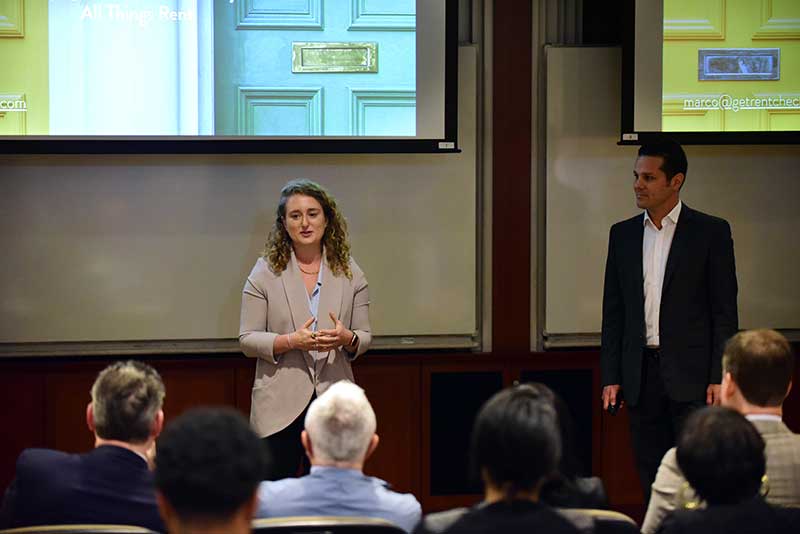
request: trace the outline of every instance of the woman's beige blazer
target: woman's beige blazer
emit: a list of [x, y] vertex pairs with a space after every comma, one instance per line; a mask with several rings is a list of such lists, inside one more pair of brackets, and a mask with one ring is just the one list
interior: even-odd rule
[[290, 262], [282, 273], [274, 275], [265, 259], [259, 258], [247, 279], [243, 290], [239, 340], [245, 356], [257, 358], [250, 417], [252, 427], [262, 437], [276, 433], [289, 425], [303, 412], [315, 390], [319, 397], [332, 383], [342, 380], [354, 381], [350, 361], [370, 348], [371, 338], [368, 314], [369, 304], [368, 285], [364, 274], [351, 257], [350, 262], [352, 281], [343, 276], [334, 276], [323, 259], [324, 264], [318, 314], [318, 330], [334, 327], [328, 312], [333, 312], [345, 326], [356, 333], [360, 340], [356, 355], [350, 355], [341, 348], [325, 353], [311, 351], [291, 350], [280, 355], [274, 355], [273, 344], [278, 335], [291, 333], [300, 328], [311, 317], [306, 290], [293, 253]]

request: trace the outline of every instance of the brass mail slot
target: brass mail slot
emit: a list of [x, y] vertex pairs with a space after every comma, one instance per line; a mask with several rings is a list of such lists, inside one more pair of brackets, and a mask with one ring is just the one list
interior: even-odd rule
[[351, 73], [355, 72], [378, 73], [378, 44], [374, 42], [349, 43], [335, 42], [292, 42], [292, 72], [297, 73]]

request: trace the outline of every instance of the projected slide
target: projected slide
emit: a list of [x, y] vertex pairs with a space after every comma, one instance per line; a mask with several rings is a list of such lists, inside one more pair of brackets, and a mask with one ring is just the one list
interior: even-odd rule
[[[292, 137], [297, 136], [442, 137], [443, 118], [427, 129], [418, 112], [418, 99], [440, 102], [443, 98], [429, 93], [443, 90], [444, 82], [418, 84], [418, 59], [417, 4], [434, 4], [438, 20], [444, 21], [443, 3], [408, 0], [124, 0], [105, 2], [86, 0], [17, 0], [0, 3], [0, 136], [165, 136]], [[430, 54], [443, 64], [444, 46]]]
[[800, 131], [800, 1], [730, 0], [710, 2], [698, 2], [694, 0], [664, 0], [663, 23], [663, 61], [661, 130], [666, 131], [691, 132], [754, 131]]

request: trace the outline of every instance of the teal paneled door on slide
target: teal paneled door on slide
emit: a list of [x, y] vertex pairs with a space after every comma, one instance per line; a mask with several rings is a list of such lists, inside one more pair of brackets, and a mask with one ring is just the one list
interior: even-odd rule
[[214, 24], [215, 76], [215, 131], [223, 135], [312, 136], [396, 135], [413, 136], [416, 131], [416, 18], [415, 0], [235, 0], [215, 2]]

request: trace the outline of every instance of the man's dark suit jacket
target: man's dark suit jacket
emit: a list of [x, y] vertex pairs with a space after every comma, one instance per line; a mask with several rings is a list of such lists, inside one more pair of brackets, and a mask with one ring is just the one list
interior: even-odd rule
[[710, 534], [714, 533], [737, 534], [794, 534], [800, 531], [800, 509], [775, 507], [767, 504], [759, 497], [746, 502], [733, 505], [720, 505], [698, 510], [682, 510], [674, 512], [667, 516], [657, 532], [659, 534]]
[[[675, 401], [683, 402], [705, 398], [707, 385], [721, 382], [721, 360], [725, 342], [738, 331], [737, 290], [733, 245], [729, 223], [725, 220], [696, 211], [683, 204], [675, 230], [665, 270], [660, 307], [659, 336], [661, 353], [660, 368], [667, 394]], [[611, 226], [604, 286], [601, 361], [602, 385], [621, 384], [626, 402], [635, 407], [638, 402], [641, 384], [642, 350], [645, 343], [643, 260], [644, 213]]]
[[100, 446], [85, 454], [71, 454], [45, 449], [28, 449], [22, 452], [17, 460], [16, 477], [7, 491], [0, 516], [0, 528], [47, 524], [94, 523], [137, 525], [161, 532], [165, 531], [157, 508], [153, 478], [144, 459], [132, 451], [117, 446]]

